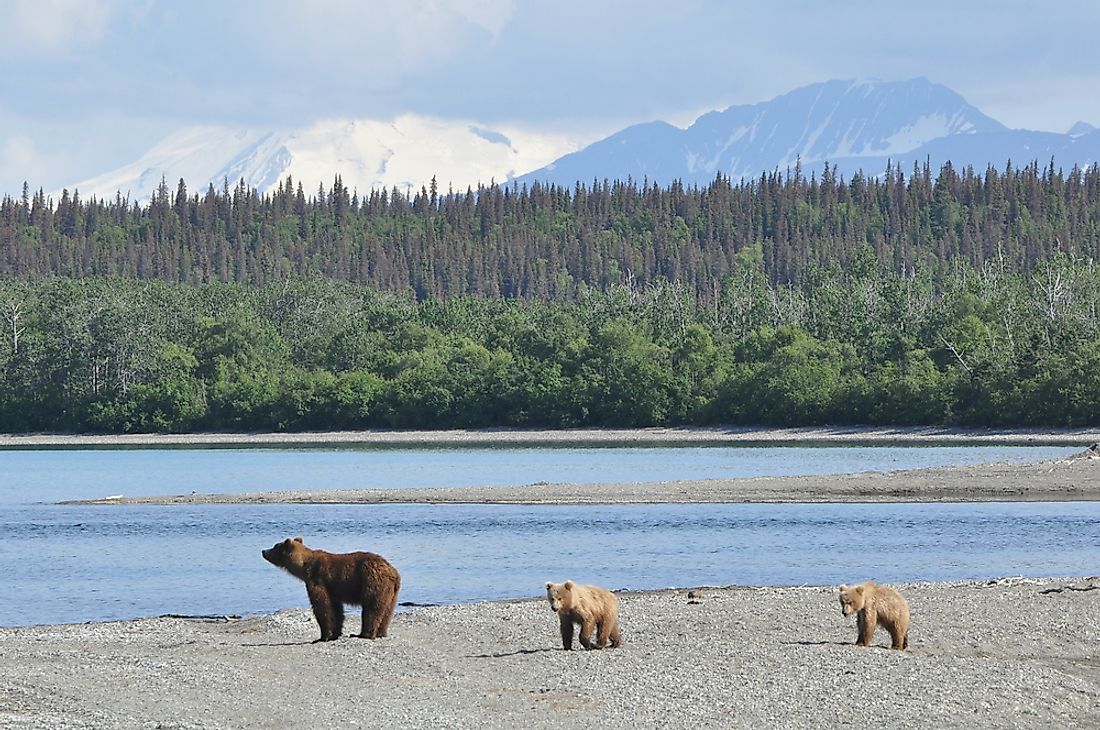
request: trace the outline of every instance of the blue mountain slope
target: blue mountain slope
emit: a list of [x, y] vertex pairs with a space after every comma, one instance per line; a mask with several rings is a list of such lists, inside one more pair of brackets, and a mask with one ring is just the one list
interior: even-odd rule
[[633, 126], [517, 179], [522, 183], [536, 180], [566, 185], [605, 179], [648, 179], [665, 185], [678, 178], [686, 183], [706, 184], [719, 172], [735, 180], [755, 177], [766, 171], [789, 168], [799, 162], [807, 172], [821, 168], [826, 161], [848, 175], [859, 169], [872, 176], [884, 172], [888, 159], [903, 164], [928, 159], [937, 166], [948, 159], [958, 166], [985, 167], [989, 162], [1001, 168], [1008, 158], [1025, 165], [1035, 158], [1046, 164], [1052, 155], [1064, 167], [1095, 161], [1093, 134], [1070, 135], [1007, 129], [946, 87], [921, 78], [900, 82], [866, 81], [831, 81], [800, 88], [770, 101], [707, 113], [685, 130], [660, 122]]
[[588, 184], [595, 179], [633, 179], [640, 182], [644, 179], [674, 179], [680, 170], [684, 152], [681, 146], [681, 130], [667, 123], [658, 121], [632, 126], [574, 153], [564, 156], [545, 168], [545, 176], [523, 176], [532, 180], [549, 180], [570, 185], [578, 181]]
[[[1100, 131], [1076, 137], [1063, 134], [1025, 130], [1006, 130], [1002, 132], [965, 136], [951, 136], [934, 140], [908, 153], [898, 155], [839, 159], [828, 162], [840, 174], [848, 178], [858, 170], [868, 174], [880, 174], [890, 162], [908, 175], [915, 163], [922, 166], [927, 160], [934, 175], [948, 160], [959, 171], [970, 165], [980, 174], [990, 165], [1002, 171], [1010, 161], [1015, 168], [1024, 167], [1036, 160], [1043, 169], [1054, 159], [1055, 168], [1068, 170], [1075, 165], [1083, 167], [1100, 162]], [[803, 167], [805, 174], [820, 171], [824, 163], [812, 163]]]

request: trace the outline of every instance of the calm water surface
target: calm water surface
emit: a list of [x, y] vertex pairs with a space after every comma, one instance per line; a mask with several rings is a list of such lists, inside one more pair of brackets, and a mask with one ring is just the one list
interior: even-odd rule
[[117, 495], [139, 496], [224, 492], [361, 488], [519, 486], [541, 482], [627, 482], [728, 477], [782, 476], [907, 469], [1004, 461], [1023, 462], [1067, 456], [1080, 451], [1080, 447], [997, 446], [867, 447], [742, 447], [738, 446], [561, 448], [465, 448], [141, 449], [23, 450], [0, 451], [0, 503], [49, 502]]
[[164, 614], [239, 614], [308, 605], [303, 584], [263, 561], [259, 551], [288, 535], [305, 534], [308, 544], [335, 551], [370, 549], [386, 556], [403, 572], [402, 600], [420, 603], [462, 602], [538, 595], [545, 580], [573, 579], [618, 588], [642, 589], [707, 584], [784, 584], [963, 579], [1014, 575], [1055, 576], [1095, 574], [1100, 543], [1100, 503], [1063, 503], [530, 506], [506, 505], [209, 505], [194, 507], [12, 506], [0, 511], [5, 567], [4, 590], [0, 592], [0, 625], [89, 621]]
[[1100, 503], [527, 506], [519, 505], [290, 505], [76, 506], [52, 504], [58, 500], [119, 494], [173, 494], [188, 491], [249, 491], [332, 487], [518, 485], [542, 481], [608, 481], [832, 472], [1061, 457], [1078, 449], [999, 447], [926, 448], [704, 448], [644, 449], [258, 450], [0, 451], [0, 549], [5, 559], [0, 625], [76, 622], [165, 614], [244, 614], [308, 605], [302, 583], [262, 561], [260, 550], [287, 536], [301, 534], [311, 546], [337, 551], [368, 549], [385, 555], [403, 572], [402, 600], [425, 604], [536, 596], [545, 580], [570, 578], [628, 590], [708, 584], [782, 584], [967, 579], [1013, 575], [1058, 576], [1095, 574], [1100, 547]]

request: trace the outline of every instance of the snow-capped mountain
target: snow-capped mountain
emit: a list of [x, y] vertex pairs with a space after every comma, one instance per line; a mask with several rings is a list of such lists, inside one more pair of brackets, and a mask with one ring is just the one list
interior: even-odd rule
[[542, 181], [572, 186], [578, 180], [626, 179], [707, 184], [720, 172], [734, 180], [757, 177], [763, 172], [791, 168], [800, 163], [807, 175], [827, 162], [845, 176], [860, 171], [873, 176], [882, 173], [890, 161], [906, 170], [915, 162], [929, 161], [935, 170], [949, 158], [956, 167], [971, 165], [981, 170], [991, 163], [1001, 169], [1008, 160], [1025, 165], [1036, 159], [1045, 164], [1053, 157], [1067, 168], [1076, 163], [1089, 164], [1100, 158], [1100, 138], [1085, 125], [1074, 126], [1075, 135], [1012, 130], [986, 115], [946, 87], [921, 78], [900, 82], [862, 80], [825, 82], [804, 87], [763, 103], [731, 107], [701, 116], [685, 130], [659, 121], [632, 126], [519, 178], [520, 182]]
[[920, 78], [898, 82], [869, 80], [829, 81], [800, 88], [772, 100], [706, 113], [685, 129], [658, 121], [631, 126], [585, 147], [567, 137], [503, 128], [490, 129], [478, 123], [405, 115], [388, 122], [365, 119], [321, 121], [297, 130], [258, 130], [195, 126], [174, 133], [132, 164], [68, 187], [87, 197], [113, 198], [117, 192], [136, 201], [147, 201], [163, 179], [172, 190], [181, 177], [192, 192], [241, 180], [265, 193], [290, 175], [312, 193], [320, 183], [328, 188], [338, 174], [346, 187], [363, 192], [378, 188], [419, 189], [435, 177], [441, 192], [494, 181], [551, 182], [566, 186], [606, 179], [707, 184], [720, 172], [734, 180], [801, 165], [807, 175], [828, 163], [840, 174], [880, 175], [890, 162], [906, 171], [927, 161], [935, 171], [948, 159], [958, 168], [1031, 164], [1035, 160], [1066, 168], [1100, 162], [1100, 129], [1081, 121], [1064, 134], [1007, 129], [946, 87]]
[[227, 179], [231, 188], [240, 179], [262, 192], [268, 192], [289, 175], [311, 194], [322, 183], [328, 189], [338, 174], [347, 188], [364, 192], [379, 188], [418, 189], [435, 177], [442, 192], [452, 184], [457, 191], [494, 180], [502, 182], [541, 165], [580, 146], [566, 137], [536, 134], [512, 129], [489, 129], [470, 122], [442, 120], [406, 114], [389, 122], [365, 119], [320, 121], [304, 129], [277, 131], [204, 126], [186, 128], [169, 136], [135, 162], [68, 187], [79, 191], [81, 197], [114, 198], [117, 192], [133, 201], [148, 201], [163, 179], [172, 191], [181, 177], [193, 193], [203, 191], [212, 183], [219, 190]]

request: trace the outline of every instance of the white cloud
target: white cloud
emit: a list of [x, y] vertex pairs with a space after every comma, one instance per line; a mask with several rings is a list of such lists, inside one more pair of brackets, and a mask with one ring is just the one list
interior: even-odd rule
[[[290, 66], [300, 65], [304, 59], [328, 58], [325, 73], [331, 76], [381, 80], [429, 72], [449, 63], [454, 63], [471, 48], [489, 39], [494, 42], [512, 18], [514, 0], [316, 0], [308, 4], [271, 5], [263, 16], [260, 36], [273, 41], [259, 51], [270, 54], [270, 60]], [[287, 47], [295, 48], [295, 53], [287, 54]]]
[[451, 0], [443, 2], [452, 6], [455, 12], [488, 31], [496, 38], [512, 18], [513, 10], [513, 0]]
[[95, 46], [103, 39], [113, 14], [128, 3], [123, 0], [6, 0], [4, 11], [4, 22], [0, 24], [0, 57], [25, 59], [29, 56], [53, 58], [67, 55], [75, 50]]
[[122, 114], [87, 116], [59, 121], [38, 119], [8, 112], [0, 102], [0, 194], [18, 195], [25, 181], [34, 189], [42, 188], [48, 191], [68, 187], [71, 191], [73, 183], [117, 166], [121, 160], [133, 160], [175, 128], [176, 124], [145, 120]]
[[52, 160], [38, 149], [30, 138], [23, 135], [12, 135], [0, 142], [0, 180], [11, 181], [9, 189], [4, 189], [4, 193], [17, 192], [15, 180], [28, 181], [33, 185], [35, 181], [45, 180], [58, 161]]

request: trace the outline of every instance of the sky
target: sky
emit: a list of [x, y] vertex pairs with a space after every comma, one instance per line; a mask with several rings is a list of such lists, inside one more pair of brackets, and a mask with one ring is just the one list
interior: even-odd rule
[[868, 77], [897, 81], [922, 76], [951, 88], [987, 114], [1011, 127], [1063, 132], [1080, 119], [1100, 127], [1100, 66], [1093, 50], [1100, 21], [1100, 1], [1054, 0], [1044, 3], [1009, 0], [841, 0], [742, 2], [735, 0], [283, 0], [0, 0], [0, 188], [0, 194], [19, 194], [25, 180], [32, 189], [57, 189], [133, 161], [174, 130], [201, 123], [281, 130], [333, 118], [391, 119], [405, 112], [509, 126], [593, 141], [633, 123], [661, 119], [684, 127], [705, 111], [768, 100], [804, 85], [827, 80]]

